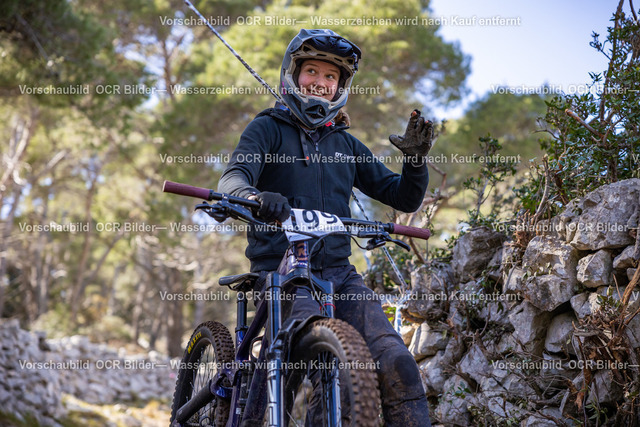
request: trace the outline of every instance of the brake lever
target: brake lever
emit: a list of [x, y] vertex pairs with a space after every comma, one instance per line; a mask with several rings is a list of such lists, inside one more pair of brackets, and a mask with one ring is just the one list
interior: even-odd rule
[[386, 239], [382, 239], [377, 237], [376, 238], [372, 238], [367, 241], [366, 249], [370, 251], [374, 249], [385, 245], [387, 241]]
[[211, 205], [205, 202], [204, 202], [195, 206], [194, 210], [202, 210], [208, 215], [216, 220], [217, 222], [222, 223], [230, 216], [228, 210], [225, 206], [220, 206], [219, 204]]
[[221, 223], [230, 217], [235, 219], [239, 219], [254, 223], [257, 222], [250, 210], [242, 206], [230, 202], [226, 199], [224, 199], [213, 205], [211, 205], [205, 202], [196, 205], [195, 210], [202, 210], [217, 221]]
[[[367, 241], [366, 249], [371, 250], [383, 246], [388, 242], [394, 243], [407, 251], [410, 251], [410, 246], [404, 242], [400, 240], [392, 238], [388, 233], [384, 232], [377, 232], [374, 237], [373, 237]], [[361, 234], [365, 233], [358, 233], [360, 237], [367, 237]]]
[[389, 241], [399, 246], [407, 251], [409, 251], [411, 250], [410, 246], [406, 243], [398, 239], [396, 239], [390, 238]]

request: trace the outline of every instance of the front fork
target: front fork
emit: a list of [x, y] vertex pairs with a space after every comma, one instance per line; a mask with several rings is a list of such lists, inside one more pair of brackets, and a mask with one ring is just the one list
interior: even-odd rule
[[[271, 273], [267, 276], [265, 296], [269, 314], [267, 328], [269, 347], [267, 355], [267, 387], [268, 391], [267, 416], [269, 427], [282, 427], [286, 425], [285, 418], [286, 410], [283, 359], [284, 361], [285, 340], [291, 338], [280, 334], [282, 323], [282, 302], [283, 288], [292, 283], [303, 281], [311, 284], [312, 293], [319, 296], [322, 317], [333, 317], [335, 307], [333, 303], [333, 283], [308, 275], [308, 247], [306, 242], [299, 242], [295, 247], [294, 256], [281, 265], [277, 273]], [[330, 396], [327, 400], [329, 404], [330, 426], [340, 426], [340, 401], [339, 380], [336, 371], [329, 387]]]
[[283, 374], [282, 360], [284, 344], [278, 333], [282, 323], [281, 315], [282, 275], [270, 273], [267, 278], [266, 294], [269, 312], [267, 330], [270, 345], [267, 357], [268, 363], [267, 370], [268, 403], [267, 405], [268, 427], [281, 427], [285, 426], [285, 414], [284, 387], [282, 382]]

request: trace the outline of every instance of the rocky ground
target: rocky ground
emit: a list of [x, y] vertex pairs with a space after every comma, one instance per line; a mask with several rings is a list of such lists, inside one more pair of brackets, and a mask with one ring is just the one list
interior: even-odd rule
[[169, 407], [175, 384], [176, 372], [172, 367], [171, 360], [155, 352], [135, 355], [91, 342], [85, 336], [77, 336], [55, 340], [48, 340], [42, 335], [22, 330], [16, 320], [0, 322], [0, 404], [2, 425], [46, 425], [145, 426], [168, 425]]

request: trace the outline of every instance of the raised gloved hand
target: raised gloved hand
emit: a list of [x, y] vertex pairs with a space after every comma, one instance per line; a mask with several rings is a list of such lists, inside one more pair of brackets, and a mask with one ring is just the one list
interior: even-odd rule
[[431, 148], [433, 140], [433, 123], [423, 118], [420, 111], [416, 109], [411, 114], [404, 136], [394, 135], [389, 136], [390, 142], [403, 152], [406, 156], [421, 157], [426, 156]]
[[257, 212], [258, 216], [266, 222], [272, 222], [276, 220], [283, 222], [290, 216], [291, 208], [286, 197], [282, 196], [280, 193], [268, 192], [261, 192], [251, 197], [260, 203], [260, 207]]

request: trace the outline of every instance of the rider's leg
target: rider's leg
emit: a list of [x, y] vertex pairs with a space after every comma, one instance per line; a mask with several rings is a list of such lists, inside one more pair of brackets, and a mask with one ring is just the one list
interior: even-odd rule
[[370, 350], [377, 367], [380, 386], [384, 418], [388, 427], [425, 427], [430, 426], [427, 401], [417, 364], [400, 337], [393, 328], [382, 308], [380, 300], [374, 292], [365, 286], [362, 278], [352, 266], [339, 268], [327, 269], [322, 276], [326, 279], [334, 282], [337, 295], [335, 301], [337, 318], [347, 321], [362, 335]]

